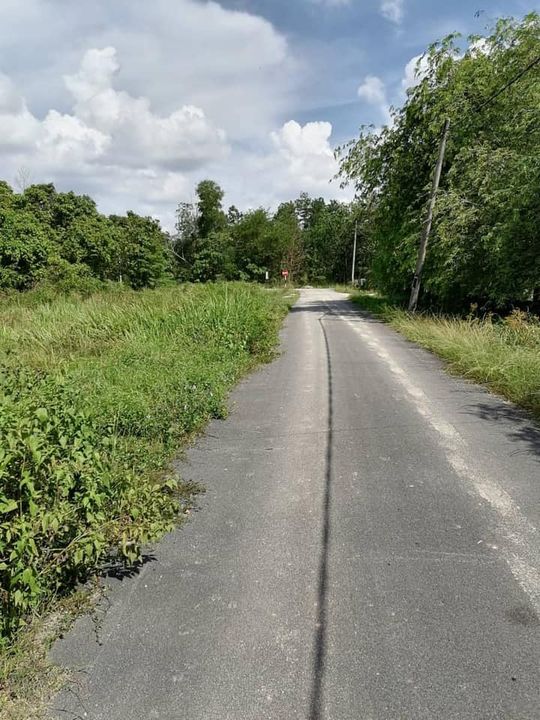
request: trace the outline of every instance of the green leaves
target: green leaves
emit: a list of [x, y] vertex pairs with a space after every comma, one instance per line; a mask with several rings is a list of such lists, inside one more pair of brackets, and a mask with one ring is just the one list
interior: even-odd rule
[[86, 195], [79, 196], [72, 192], [58, 193], [52, 183], [31, 185], [21, 194], [15, 194], [6, 182], [0, 181], [0, 290], [28, 290], [39, 283], [43, 291], [66, 293], [76, 291], [85, 296], [97, 290], [104, 280], [122, 280], [137, 288], [154, 286], [166, 275], [170, 262], [167, 235], [161, 231], [158, 221], [129, 212], [125, 217], [107, 217], [98, 213], [94, 202]]
[[[175, 526], [193, 491], [163, 471], [176, 451], [212, 417], [224, 416], [228, 388], [255, 362], [271, 355], [286, 306], [281, 293], [253, 285], [217, 283], [134, 293], [103, 294], [84, 301], [61, 298], [14, 315], [10, 321], [18, 355], [5, 354], [0, 373], [0, 639], [7, 642], [31, 613], [45, 609], [50, 599], [66, 594], [109, 559], [128, 564], [139, 561], [142, 548]], [[0, 337], [0, 353], [9, 344]]]
[[48, 412], [46, 408], [38, 408], [35, 412], [36, 417], [37, 417], [40, 422], [41, 423], [45, 423], [48, 418]]
[[0, 495], [0, 514], [5, 514], [17, 509], [19, 504], [15, 500], [6, 498], [6, 495]]
[[62, 381], [57, 383], [33, 372], [6, 368], [1, 376], [0, 391], [0, 436], [3, 440], [0, 461], [2, 488], [0, 499], [0, 640], [14, 633], [29, 612], [48, 598], [65, 592], [99, 565], [105, 554], [117, 544], [119, 556], [133, 563], [138, 557], [141, 545], [168, 529], [177, 509], [177, 502], [168, 489], [142, 482], [129, 470], [121, 469], [123, 449], [98, 420], [77, 409], [83, 405], [82, 398]]
[[451, 130], [424, 275], [424, 303], [451, 310], [465, 309], [472, 300], [503, 302], [507, 300], [527, 300], [540, 282], [540, 192], [540, 127], [537, 120], [540, 112], [540, 86], [537, 69], [527, 73], [499, 94], [495, 94], [540, 54], [540, 16], [533, 12], [520, 21], [506, 19], [498, 21], [488, 38], [473, 37], [466, 52], [458, 35], [450, 36], [430, 47], [422, 60], [420, 81], [408, 91], [406, 103], [394, 113], [394, 123], [377, 134], [364, 127], [359, 139], [342, 150], [341, 177], [354, 183], [361, 198], [372, 202], [373, 267], [375, 283], [393, 299], [402, 300], [408, 296], [438, 142], [445, 117], [451, 118]]

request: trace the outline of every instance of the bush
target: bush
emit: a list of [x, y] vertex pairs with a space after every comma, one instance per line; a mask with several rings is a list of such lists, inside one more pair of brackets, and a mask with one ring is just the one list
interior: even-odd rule
[[9, 637], [31, 609], [40, 605], [46, 599], [64, 592], [95, 569], [111, 547], [115, 546], [123, 560], [137, 560], [141, 545], [169, 529], [179, 506], [171, 493], [177, 484], [172, 480], [162, 483], [141, 483], [127, 465], [122, 463], [122, 449], [111, 427], [105, 427], [83, 409], [83, 399], [68, 383], [62, 386], [60, 377], [53, 381], [37, 372], [4, 368], [0, 378], [0, 432], [3, 442], [0, 451], [0, 476], [2, 488], [0, 495], [0, 609], [0, 636]]
[[[66, 594], [110, 557], [129, 564], [139, 558], [142, 546], [171, 529], [193, 490], [164, 474], [173, 454], [211, 418], [225, 415], [227, 393], [233, 383], [258, 361], [268, 359], [277, 340], [277, 331], [287, 306], [282, 293], [239, 283], [172, 287], [137, 292], [116, 287], [86, 298], [59, 295], [39, 304], [37, 292], [20, 295], [0, 303], [0, 475], [0, 635], [6, 644], [32, 612], [44, 609], [52, 598]], [[22, 301], [33, 294], [32, 303]]]

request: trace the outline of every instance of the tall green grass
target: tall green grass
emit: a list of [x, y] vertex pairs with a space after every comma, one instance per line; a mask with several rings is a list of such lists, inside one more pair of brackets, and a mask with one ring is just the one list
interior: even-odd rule
[[519, 311], [502, 320], [440, 316], [431, 314], [412, 314], [390, 305], [385, 299], [373, 293], [356, 291], [351, 297], [359, 306], [376, 314], [409, 339], [428, 349], [447, 361], [449, 370], [484, 384], [489, 388], [527, 409], [540, 419], [540, 321]]
[[86, 298], [58, 297], [45, 302], [25, 296], [0, 303], [0, 608], [0, 642], [9, 643], [20, 627], [56, 597], [64, 595], [111, 556], [119, 561], [136, 562], [144, 545], [174, 527], [192, 491], [166, 470], [173, 455], [211, 418], [225, 415], [227, 392], [244, 372], [272, 356], [280, 324], [288, 306], [282, 292], [238, 283], [174, 287], [138, 292], [115, 289]]

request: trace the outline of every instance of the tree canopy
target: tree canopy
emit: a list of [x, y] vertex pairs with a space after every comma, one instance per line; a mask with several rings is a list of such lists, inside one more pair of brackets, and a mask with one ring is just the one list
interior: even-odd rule
[[451, 35], [431, 46], [417, 65], [417, 84], [409, 90], [403, 107], [393, 110], [393, 123], [378, 133], [364, 127], [358, 139], [342, 149], [341, 175], [344, 180], [354, 183], [358, 196], [369, 206], [373, 252], [373, 280], [380, 288], [399, 301], [405, 299], [411, 283], [420, 233], [439, 141], [446, 118], [450, 119], [450, 133], [424, 276], [424, 303], [451, 309], [463, 307], [476, 298], [500, 302], [530, 298], [540, 286], [540, 65], [532, 65], [540, 55], [540, 15], [531, 13], [520, 22], [510, 19], [500, 20], [487, 37], [470, 36], [465, 51], [460, 35]]
[[86, 195], [57, 192], [53, 184], [31, 185], [18, 195], [15, 191], [4, 180], [0, 184], [0, 290], [26, 290], [42, 280], [53, 280], [58, 284], [70, 281], [76, 286], [82, 278], [93, 278], [97, 280], [122, 280], [136, 288], [153, 286], [172, 270], [172, 262], [168, 239], [155, 219], [141, 217], [129, 211], [125, 217], [106, 216], [99, 213], [94, 201]]

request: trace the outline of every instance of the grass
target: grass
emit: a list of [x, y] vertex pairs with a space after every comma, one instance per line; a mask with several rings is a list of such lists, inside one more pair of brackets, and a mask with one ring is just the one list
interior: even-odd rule
[[46, 649], [59, 630], [47, 618], [72, 614], [76, 589], [108, 560], [136, 562], [142, 547], [174, 527], [181, 520], [195, 490], [177, 479], [171, 471], [171, 460], [211, 418], [225, 416], [228, 391], [242, 375], [274, 355], [281, 321], [293, 299], [282, 291], [238, 283], [200, 286], [187, 285], [139, 292], [113, 288], [86, 298], [14, 296], [0, 301], [0, 435], [9, 452], [0, 455], [0, 600], [1, 608], [0, 717], [4, 720], [21, 720], [39, 715], [39, 705], [59, 683], [57, 672], [47, 666]]
[[69, 678], [67, 671], [51, 663], [48, 656], [49, 648], [55, 640], [68, 630], [75, 617], [92, 611], [101, 591], [96, 589], [95, 594], [87, 588], [75, 592], [60, 601], [43, 617], [36, 617], [24, 632], [19, 634], [17, 644], [8, 651], [0, 654], [0, 717], [4, 720], [43, 720], [50, 698], [65, 685]]
[[503, 320], [467, 318], [428, 314], [412, 314], [390, 304], [385, 298], [373, 293], [362, 291], [354, 291], [350, 298], [364, 309], [378, 316], [410, 340], [431, 351], [447, 361], [449, 371], [486, 385], [490, 390], [503, 396], [530, 411], [536, 418], [540, 420], [540, 321], [517, 311]]

